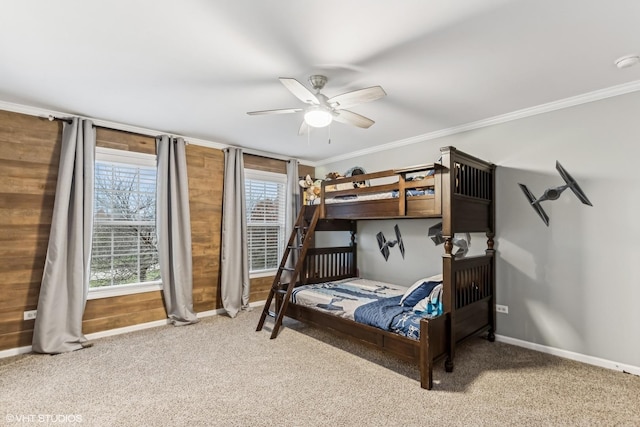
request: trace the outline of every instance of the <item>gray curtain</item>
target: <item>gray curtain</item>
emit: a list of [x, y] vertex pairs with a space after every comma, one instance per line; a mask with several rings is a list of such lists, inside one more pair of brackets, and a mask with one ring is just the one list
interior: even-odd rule
[[221, 263], [221, 294], [223, 306], [231, 318], [235, 317], [240, 310], [248, 308], [250, 287], [248, 260], [247, 231], [245, 211], [244, 165], [242, 149], [228, 148], [225, 152], [225, 164], [223, 194], [222, 232]]
[[81, 349], [87, 340], [82, 332], [82, 319], [85, 307], [89, 283], [91, 247], [92, 241], [95, 143], [95, 131], [91, 121], [73, 118], [72, 123], [64, 123], [57, 185], [48, 247], [39, 297], [32, 344], [33, 352], [55, 354]]
[[185, 141], [181, 138], [170, 138], [167, 134], [156, 138], [157, 158], [157, 207], [156, 212], [157, 234], [157, 243], [161, 277], [163, 284], [163, 296], [168, 318], [176, 326], [191, 324], [199, 321], [193, 309], [192, 282], [192, 256], [188, 182], [185, 147]]
[[286, 226], [285, 230], [286, 238], [288, 238], [295, 224], [300, 208], [300, 190], [299, 179], [300, 181], [299, 172], [299, 162], [295, 159], [287, 161], [287, 188], [286, 193], [287, 197], [285, 214], [286, 216]]
[[[285, 227], [284, 244], [286, 245], [293, 229], [300, 210], [300, 202], [299, 167], [299, 163], [297, 159], [288, 160], [286, 169], [287, 173], [286, 203], [285, 206]], [[291, 268], [295, 267], [297, 259], [295, 251], [292, 251], [290, 257], [288, 258], [286, 266]], [[286, 272], [283, 272], [282, 276], [284, 276], [281, 282], [286, 283], [290, 278], [290, 273]], [[299, 243], [294, 241], [294, 244]]]

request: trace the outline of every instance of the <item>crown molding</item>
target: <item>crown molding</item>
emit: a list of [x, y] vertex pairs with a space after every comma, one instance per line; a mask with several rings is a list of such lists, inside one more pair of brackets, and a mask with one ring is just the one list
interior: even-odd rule
[[[230, 147], [242, 148], [244, 153], [250, 154], [287, 161], [293, 158], [259, 150], [252, 149], [206, 140], [176, 134], [169, 132], [156, 130], [125, 124], [69, 113], [36, 107], [29, 106], [0, 100], [0, 110], [9, 111], [44, 118], [51, 116], [58, 118], [67, 117], [78, 117], [91, 120], [97, 126], [122, 131], [153, 137], [163, 134], [167, 134], [176, 137], [182, 137], [187, 143], [200, 146], [217, 149], [222, 149]], [[299, 159], [306, 164], [310, 162], [303, 159]]]
[[516, 120], [597, 101], [630, 93], [640, 91], [640, 80], [634, 81], [611, 87], [535, 106], [457, 126], [428, 133], [412, 137], [341, 155], [314, 162], [315, 167], [339, 161], [346, 160], [370, 154], [393, 149], [412, 144], [423, 142], [456, 134]]
[[[301, 163], [313, 167], [322, 166], [331, 163], [358, 157], [457, 134], [469, 131], [567, 108], [639, 91], [640, 91], [640, 79], [630, 82], [539, 105], [449, 128], [407, 138], [317, 161], [312, 161], [305, 159], [298, 159]], [[160, 134], [169, 134], [183, 138], [189, 143], [210, 148], [221, 149], [237, 146], [180, 135], [176, 135], [169, 132], [155, 130], [57, 111], [13, 103], [0, 100], [0, 109], [35, 116], [46, 118], [52, 115], [57, 117], [76, 116], [92, 120], [97, 126], [150, 136], [156, 136]], [[283, 160], [290, 160], [292, 158], [272, 153], [241, 147], [236, 148], [242, 148], [245, 153]]]
[[168, 132], [119, 123], [81, 115], [58, 111], [12, 103], [0, 100], [0, 109], [13, 112], [44, 118], [51, 116], [58, 118], [69, 117], [79, 117], [85, 119], [91, 120], [96, 126], [153, 137], [163, 134], [168, 134], [177, 137], [181, 137], [191, 144], [212, 148], [223, 149], [230, 145], [226, 144], [179, 135]]

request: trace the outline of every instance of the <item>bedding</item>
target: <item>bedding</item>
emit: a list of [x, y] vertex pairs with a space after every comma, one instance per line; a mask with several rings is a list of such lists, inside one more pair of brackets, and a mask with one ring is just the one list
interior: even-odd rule
[[[416, 307], [404, 305], [400, 302], [409, 288], [367, 279], [355, 279], [351, 278], [339, 281], [301, 286], [292, 291], [291, 302], [300, 305], [317, 309], [341, 317], [389, 331], [414, 339], [418, 340], [420, 331], [420, 319], [424, 317], [435, 317], [441, 314], [441, 307], [440, 298], [436, 299], [434, 304], [429, 300], [431, 293], [416, 302]], [[437, 282], [432, 289], [437, 292]]]
[[[331, 197], [330, 193], [325, 196], [325, 204], [341, 203], [353, 201], [360, 201], [377, 200], [397, 198], [399, 193], [397, 190], [384, 192], [358, 195], [350, 195]], [[432, 188], [428, 188], [424, 189], [410, 189], [405, 191], [408, 197], [422, 196], [427, 195], [434, 195], [435, 193]], [[312, 204], [320, 204], [320, 198], [312, 200]]]

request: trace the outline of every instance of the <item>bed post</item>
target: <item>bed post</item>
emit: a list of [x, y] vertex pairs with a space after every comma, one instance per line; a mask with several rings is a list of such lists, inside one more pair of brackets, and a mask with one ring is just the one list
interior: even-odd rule
[[429, 323], [426, 321], [420, 321], [420, 339], [421, 343], [420, 348], [420, 373], [421, 387], [430, 390], [433, 386], [433, 356], [429, 344], [429, 340], [430, 336], [429, 331]]
[[489, 315], [490, 317], [490, 328], [488, 332], [487, 339], [491, 342], [495, 342], [496, 322], [496, 274], [495, 270], [496, 266], [496, 252], [494, 248], [495, 226], [496, 194], [495, 187], [495, 178], [496, 166], [492, 164], [491, 167], [491, 182], [489, 183], [489, 187], [491, 203], [489, 222], [489, 229], [486, 233], [487, 239], [487, 248], [485, 253], [492, 256], [491, 265], [491, 295]]
[[455, 188], [455, 174], [452, 168], [456, 164], [452, 157], [455, 153], [455, 147], [443, 147], [441, 150], [441, 163], [444, 167], [442, 171], [441, 181], [442, 227], [445, 253], [443, 257], [443, 314], [448, 317], [446, 328], [447, 356], [445, 362], [445, 370], [452, 373], [454, 366], [455, 346], [456, 342], [454, 329], [455, 319], [455, 287], [453, 271], [454, 256], [452, 255], [453, 245], [454, 228], [455, 222], [452, 214], [454, 210], [452, 193], [452, 189]]

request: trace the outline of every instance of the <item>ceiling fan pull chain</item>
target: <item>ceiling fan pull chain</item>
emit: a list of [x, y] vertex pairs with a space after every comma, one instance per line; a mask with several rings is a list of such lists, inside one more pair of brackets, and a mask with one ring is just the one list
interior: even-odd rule
[[331, 122], [328, 127], [329, 136], [328, 139], [328, 144], [331, 144]]

